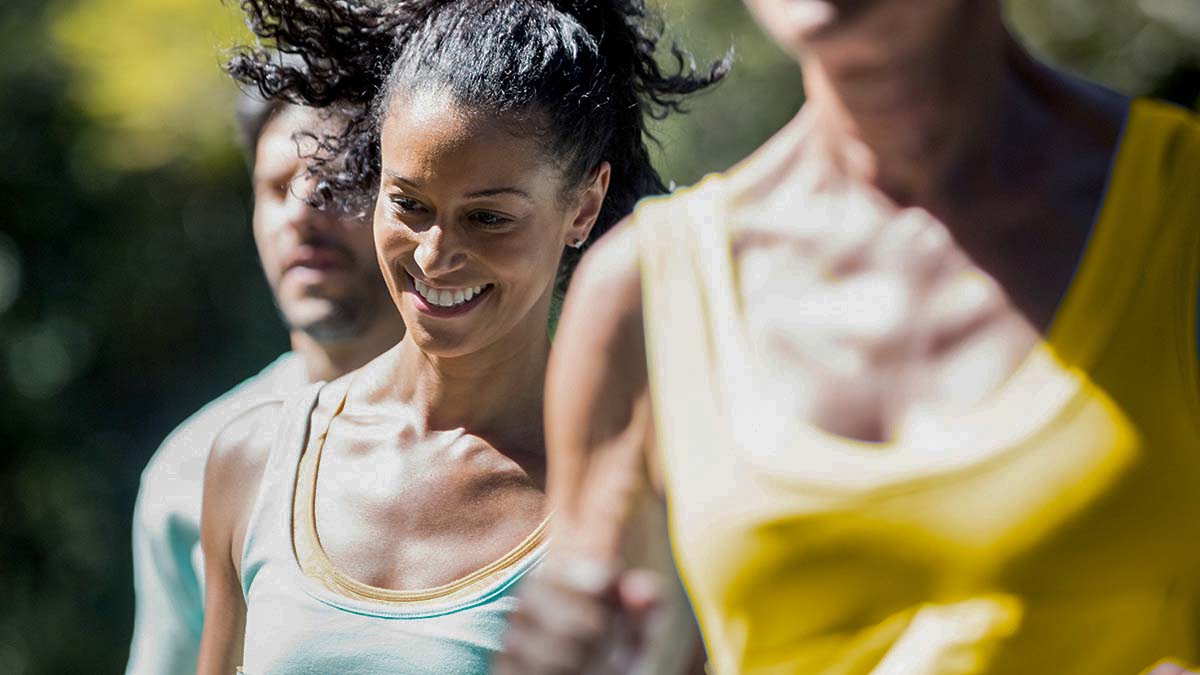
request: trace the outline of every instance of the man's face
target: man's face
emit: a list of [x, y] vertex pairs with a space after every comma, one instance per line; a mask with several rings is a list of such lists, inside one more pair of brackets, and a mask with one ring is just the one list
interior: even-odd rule
[[254, 206], [253, 231], [263, 270], [288, 328], [303, 331], [322, 343], [356, 337], [368, 328], [381, 311], [393, 311], [377, 264], [370, 222], [346, 217], [334, 211], [313, 209], [306, 201], [313, 183], [305, 177], [306, 155], [310, 155], [315, 142], [296, 134], [329, 130], [334, 121], [324, 120], [316, 111], [288, 105], [269, 121], [258, 139], [253, 177]]

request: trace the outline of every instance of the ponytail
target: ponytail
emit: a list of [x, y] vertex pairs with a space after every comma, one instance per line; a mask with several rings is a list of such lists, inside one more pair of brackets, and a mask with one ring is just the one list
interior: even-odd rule
[[[532, 126], [548, 152], [562, 164], [565, 189], [575, 189], [604, 160], [612, 165], [609, 191], [591, 234], [594, 240], [630, 212], [640, 198], [667, 190], [649, 158], [647, 122], [681, 110], [685, 97], [714, 85], [726, 75], [732, 58], [728, 55], [700, 71], [686, 51], [670, 46], [675, 68], [668, 73], [656, 59], [663, 33], [662, 22], [648, 13], [644, 0], [398, 0], [387, 2], [336, 0], [241, 0], [253, 32], [278, 50], [302, 56], [303, 65], [282, 64], [273, 51], [262, 47], [242, 49], [226, 66], [235, 79], [258, 88], [263, 95], [309, 106], [336, 106], [347, 121], [342, 133], [321, 138], [315, 170], [319, 173], [317, 198], [355, 201], [364, 207], [379, 179], [379, 127], [395, 94], [435, 88], [449, 93], [457, 104], [495, 114], [508, 114]], [[570, 248], [564, 254], [559, 287], [564, 288], [581, 252]]]

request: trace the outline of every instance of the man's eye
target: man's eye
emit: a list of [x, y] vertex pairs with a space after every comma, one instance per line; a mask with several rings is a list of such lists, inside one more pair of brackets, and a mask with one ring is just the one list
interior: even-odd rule
[[262, 181], [256, 185], [255, 190], [256, 194], [262, 197], [270, 197], [278, 199], [282, 199], [286, 197], [290, 188], [290, 183], [287, 181], [274, 182], [276, 181]]

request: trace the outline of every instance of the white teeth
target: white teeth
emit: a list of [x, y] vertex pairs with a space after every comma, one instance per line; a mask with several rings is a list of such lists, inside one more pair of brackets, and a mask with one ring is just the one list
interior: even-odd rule
[[442, 307], [453, 307], [468, 301], [481, 293], [485, 286], [478, 286], [464, 289], [446, 290], [434, 289], [419, 281], [414, 279], [414, 286], [418, 293], [430, 304]]

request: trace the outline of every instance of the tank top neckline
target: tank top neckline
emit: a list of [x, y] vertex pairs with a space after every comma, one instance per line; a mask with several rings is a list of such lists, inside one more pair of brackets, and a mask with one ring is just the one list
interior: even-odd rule
[[[763, 410], [762, 381], [753, 381], [770, 366], [756, 360], [739, 295], [724, 175], [712, 175], [690, 190], [710, 192], [711, 199], [701, 199], [714, 227], [697, 227], [696, 248], [710, 271], [705, 276], [714, 322], [729, 329], [713, 331], [713, 339], [740, 458], [765, 480], [817, 493], [866, 494], [904, 492], [961, 472], [981, 470], [1026, 448], [1053, 420], [1070, 414], [1084, 398], [1087, 377], [1081, 373], [1095, 357], [1112, 327], [1084, 320], [1089, 305], [1102, 298], [1112, 303], [1127, 297], [1134, 269], [1121, 268], [1106, 250], [1119, 223], [1113, 222], [1127, 196], [1120, 190], [1130, 169], [1119, 161], [1143, 101], [1134, 101], [1127, 110], [1121, 134], [1109, 163], [1109, 170], [1097, 213], [1071, 281], [1047, 331], [1002, 383], [988, 396], [964, 412], [939, 418], [935, 430], [881, 442], [861, 441], [823, 430], [802, 418]], [[799, 452], [780, 452], [780, 438], [794, 438]], [[1018, 420], [1015, 424], [994, 424], [994, 420]]]
[[522, 541], [500, 558], [465, 576], [437, 587], [406, 590], [381, 588], [358, 581], [338, 568], [328, 556], [321, 543], [315, 520], [315, 491], [321, 453], [333, 421], [344, 409], [349, 388], [349, 381], [341, 393], [339, 403], [318, 435], [309, 434], [301, 443], [301, 454], [294, 466], [295, 478], [290, 487], [286, 523], [286, 538], [291, 545], [290, 566], [307, 593], [323, 603], [349, 611], [376, 616], [417, 618], [447, 614], [480, 604], [505, 592], [544, 556], [548, 541], [549, 515]]

